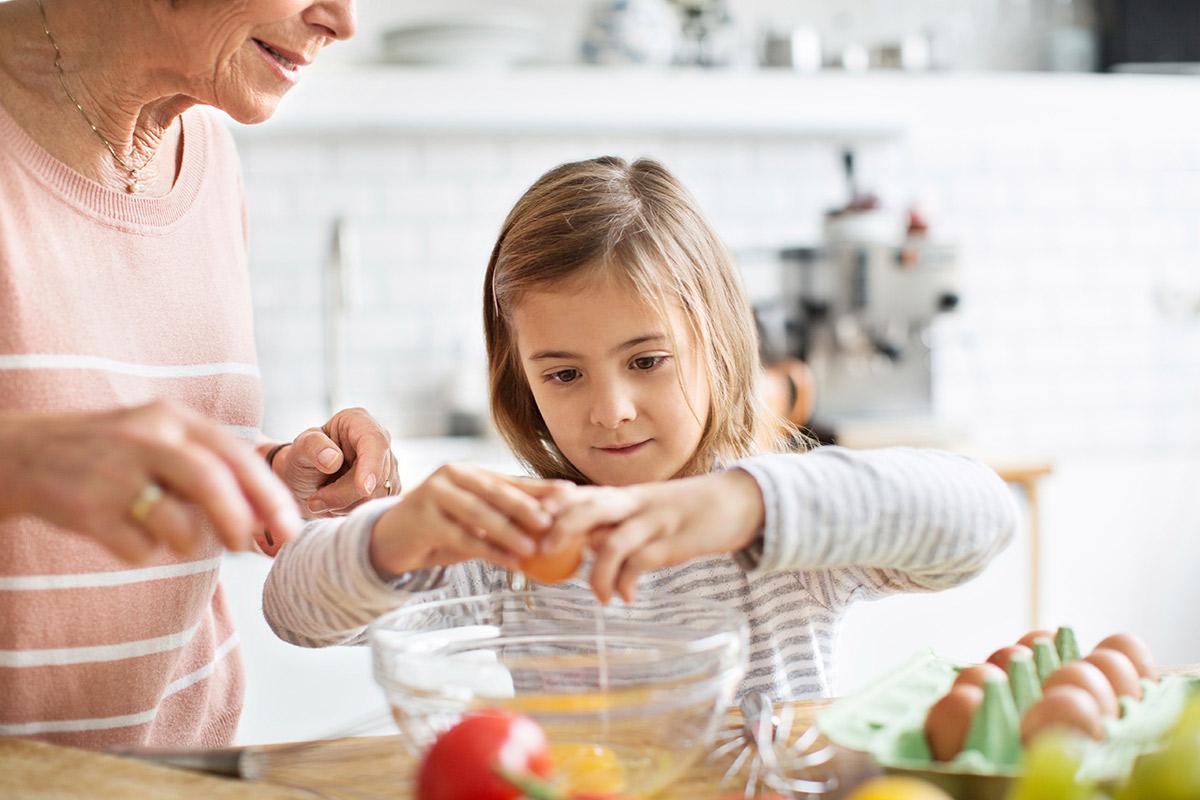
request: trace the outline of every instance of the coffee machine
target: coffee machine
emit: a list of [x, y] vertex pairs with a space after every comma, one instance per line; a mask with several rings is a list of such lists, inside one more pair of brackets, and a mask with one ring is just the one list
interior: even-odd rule
[[946, 444], [958, 436], [935, 417], [933, 402], [934, 337], [930, 333], [937, 317], [954, 311], [959, 302], [958, 256], [954, 246], [933, 241], [923, 218], [915, 210], [899, 213], [885, 209], [874, 197], [857, 193], [853, 183], [853, 154], [845, 154], [852, 198], [846, 206], [826, 213], [821, 245], [786, 249], [778, 254], [782, 273], [780, 296], [756, 308], [767, 363], [788, 357], [804, 360], [812, 372], [815, 400], [809, 428], [823, 441], [869, 445], [898, 444]]

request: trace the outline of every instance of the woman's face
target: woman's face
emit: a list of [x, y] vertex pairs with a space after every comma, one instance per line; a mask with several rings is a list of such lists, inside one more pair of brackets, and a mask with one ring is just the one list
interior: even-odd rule
[[176, 0], [172, 4], [163, 3], [169, 43], [185, 74], [185, 82], [196, 99], [220, 108], [237, 121], [248, 124], [264, 121], [273, 114], [281, 98], [299, 79], [303, 70], [329, 42], [350, 38], [355, 30], [354, 0]]

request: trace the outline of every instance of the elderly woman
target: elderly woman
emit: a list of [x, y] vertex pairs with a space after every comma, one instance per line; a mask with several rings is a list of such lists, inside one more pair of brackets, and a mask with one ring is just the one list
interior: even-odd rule
[[335, 513], [398, 490], [387, 435], [364, 411], [348, 411], [282, 445], [258, 441], [261, 396], [249, 304], [245, 217], [238, 165], [229, 135], [203, 106], [215, 106], [243, 123], [264, 121], [323, 47], [354, 32], [352, 0], [177, 0], [17, 0], [0, 4], [0, 735], [39, 736], [91, 748], [113, 744], [220, 745], [232, 739], [241, 709], [243, 684], [236, 640], [217, 580], [221, 548], [247, 549], [257, 536], [270, 554], [298, 529], [297, 500], [308, 515]]

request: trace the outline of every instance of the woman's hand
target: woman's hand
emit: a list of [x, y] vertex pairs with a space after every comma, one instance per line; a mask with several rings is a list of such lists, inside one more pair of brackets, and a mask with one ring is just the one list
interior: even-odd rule
[[735, 469], [715, 474], [626, 487], [579, 487], [545, 501], [547, 510], [557, 514], [554, 525], [541, 544], [546, 552], [553, 552], [574, 537], [585, 536], [595, 555], [590, 581], [597, 598], [606, 604], [615, 593], [631, 603], [638, 577], [645, 572], [706, 556], [735, 552], [751, 544], [763, 524], [765, 511], [762, 496], [755, 480], [745, 471]]
[[309, 516], [331, 516], [344, 514], [369, 499], [398, 493], [400, 488], [395, 459], [390, 449], [390, 437], [387, 431], [362, 408], [353, 408], [338, 412], [323, 426], [306, 430], [277, 452], [271, 466]]
[[536, 547], [533, 537], [551, 527], [553, 519], [542, 507], [541, 499], [565, 492], [566, 482], [513, 478], [470, 465], [448, 465], [441, 467], [377, 520], [371, 536], [370, 557], [378, 573], [396, 575], [429, 567], [452, 564], [472, 559], [482, 559], [507, 569], [516, 569], [520, 559], [534, 554]]
[[184, 557], [196, 553], [203, 536], [202, 518], [209, 520], [222, 543], [231, 550], [248, 550], [253, 536], [265, 526], [281, 544], [298, 532], [300, 520], [287, 489], [275, 479], [253, 447], [230, 436], [219, 425], [182, 406], [163, 400], [138, 407], [102, 412], [0, 417], [0, 452], [5, 453], [1, 469], [0, 514], [32, 514], [58, 526], [93, 539], [126, 561], [143, 562], [162, 544]]

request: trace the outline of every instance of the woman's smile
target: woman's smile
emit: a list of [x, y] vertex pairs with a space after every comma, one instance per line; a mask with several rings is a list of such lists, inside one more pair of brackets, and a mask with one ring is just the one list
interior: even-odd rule
[[299, 78], [299, 67], [309, 63], [303, 57], [268, 44], [258, 39], [251, 39], [252, 42], [265, 61], [279, 78], [289, 83], [296, 83]]

